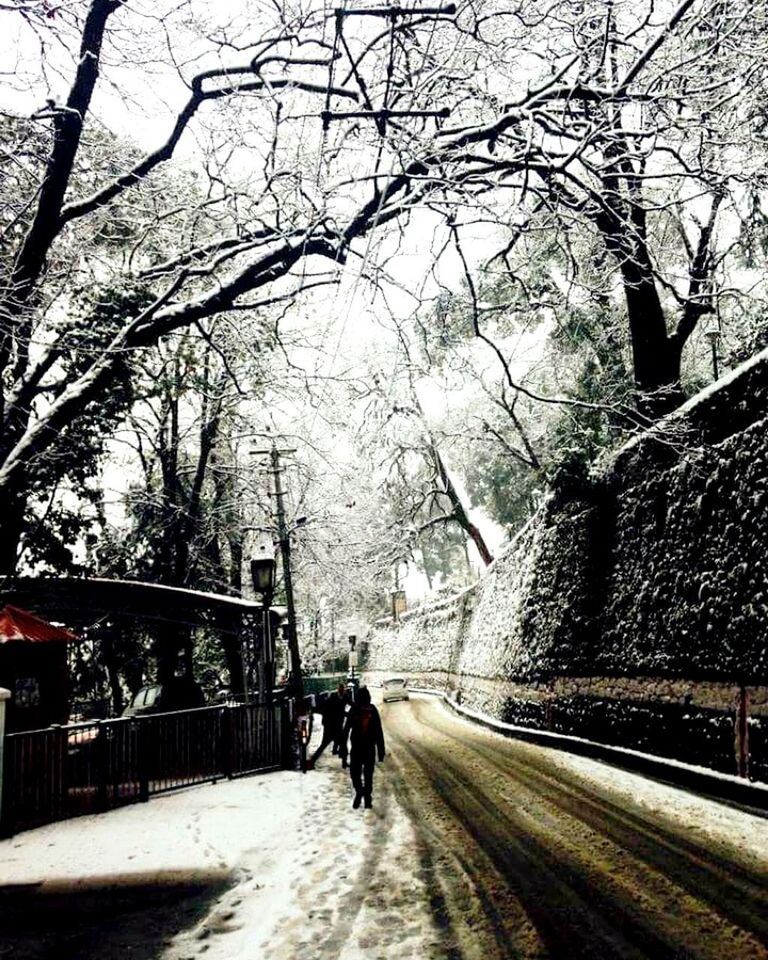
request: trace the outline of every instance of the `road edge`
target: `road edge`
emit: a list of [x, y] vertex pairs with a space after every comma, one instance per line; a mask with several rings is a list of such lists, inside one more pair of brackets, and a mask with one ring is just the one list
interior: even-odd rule
[[412, 692], [431, 695], [440, 698], [446, 706], [459, 716], [504, 736], [598, 760], [710, 798], [737, 804], [758, 812], [763, 816], [768, 815], [768, 785], [746, 781], [737, 777], [670, 759], [658, 757], [621, 747], [608, 745], [577, 737], [508, 724], [474, 710], [463, 706], [442, 691], [424, 688], [411, 688]]

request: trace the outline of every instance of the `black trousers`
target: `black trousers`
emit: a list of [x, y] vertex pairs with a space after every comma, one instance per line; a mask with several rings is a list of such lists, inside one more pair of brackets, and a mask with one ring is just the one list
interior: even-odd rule
[[314, 763], [322, 754], [329, 744], [334, 743], [333, 753], [338, 753], [344, 759], [346, 759], [346, 746], [342, 741], [342, 733], [341, 728], [329, 727], [323, 726], [323, 732], [322, 739], [320, 744], [311, 757], [311, 762]]
[[370, 800], [372, 795], [375, 761], [375, 753], [361, 753], [353, 750], [351, 755], [350, 764], [350, 773], [353, 785], [357, 793]]

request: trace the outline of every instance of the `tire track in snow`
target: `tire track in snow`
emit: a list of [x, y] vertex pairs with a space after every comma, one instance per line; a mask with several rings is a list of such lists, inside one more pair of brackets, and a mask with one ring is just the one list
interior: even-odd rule
[[[597, 835], [605, 837], [615, 845], [666, 877], [692, 897], [704, 901], [719, 914], [755, 937], [761, 944], [768, 944], [768, 869], [749, 869], [739, 862], [738, 851], [732, 850], [720, 853], [708, 845], [693, 841], [683, 835], [670, 824], [666, 825], [639, 810], [633, 810], [598, 792], [594, 783], [586, 787], [582, 781], [547, 764], [547, 753], [525, 760], [515, 755], [514, 744], [500, 738], [489, 741], [481, 735], [476, 737], [470, 727], [469, 733], [474, 750], [492, 768], [505, 777], [510, 776]], [[431, 728], [456, 741], [455, 731], [438, 714], [423, 721]]]
[[[668, 827], [643, 824], [638, 815], [610, 803], [574, 781], [562, 786], [550, 771], [532, 770], [525, 760], [536, 751], [516, 751], [516, 745], [460, 725], [432, 702], [414, 700], [409, 710], [387, 715], [389, 733], [412, 762], [404, 764], [408, 776], [420, 770], [430, 783], [431, 803], [438, 802], [463, 821], [475, 844], [492, 860], [534, 922], [550, 956], [619, 957], [763, 957], [768, 955], [749, 931], [760, 929], [761, 917], [754, 908], [766, 899], [758, 878], [734, 864], [733, 884], [727, 874], [728, 860], [671, 832]], [[519, 945], [506, 953], [500, 944], [498, 956], [534, 956], [530, 946]], [[731, 906], [734, 921], [720, 914], [722, 895]], [[740, 893], [747, 899], [740, 913], [737, 901]], [[708, 888], [702, 891], [701, 876], [707, 878]], [[478, 875], [476, 884], [481, 890], [485, 881]]]

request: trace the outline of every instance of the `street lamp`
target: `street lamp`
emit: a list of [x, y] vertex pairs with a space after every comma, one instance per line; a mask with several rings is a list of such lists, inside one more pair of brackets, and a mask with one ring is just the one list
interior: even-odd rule
[[275, 558], [269, 555], [251, 559], [250, 563], [252, 584], [255, 593], [261, 596], [262, 600], [263, 615], [261, 660], [259, 666], [259, 684], [262, 701], [267, 703], [271, 702], [274, 679], [274, 656], [270, 609], [274, 593], [276, 563]]
[[273, 556], [264, 556], [251, 559], [250, 563], [252, 583], [254, 592], [262, 597], [263, 606], [270, 606], [273, 599], [275, 579], [276, 562]]
[[710, 343], [712, 356], [713, 375], [715, 380], [719, 379], [718, 348], [722, 334], [719, 322], [716, 318], [711, 317], [703, 329], [703, 334], [706, 340]]
[[357, 635], [349, 635], [349, 656], [348, 660], [349, 670], [348, 680], [352, 688], [352, 695], [354, 699], [358, 683], [355, 673], [355, 669], [358, 665]]

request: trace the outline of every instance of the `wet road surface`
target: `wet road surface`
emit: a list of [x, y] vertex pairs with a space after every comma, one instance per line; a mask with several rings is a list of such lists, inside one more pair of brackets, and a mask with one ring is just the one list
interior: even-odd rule
[[430, 877], [431, 905], [441, 931], [440, 955], [457, 960], [508, 958], [625, 958], [733, 960], [768, 958], [768, 870], [766, 864], [728, 843], [709, 841], [680, 818], [653, 812], [614, 791], [552, 762], [556, 753], [496, 735], [453, 718], [434, 698], [418, 697], [407, 703], [386, 704], [382, 710], [390, 754], [379, 774], [383, 794], [393, 792], [412, 817], [425, 876]]

